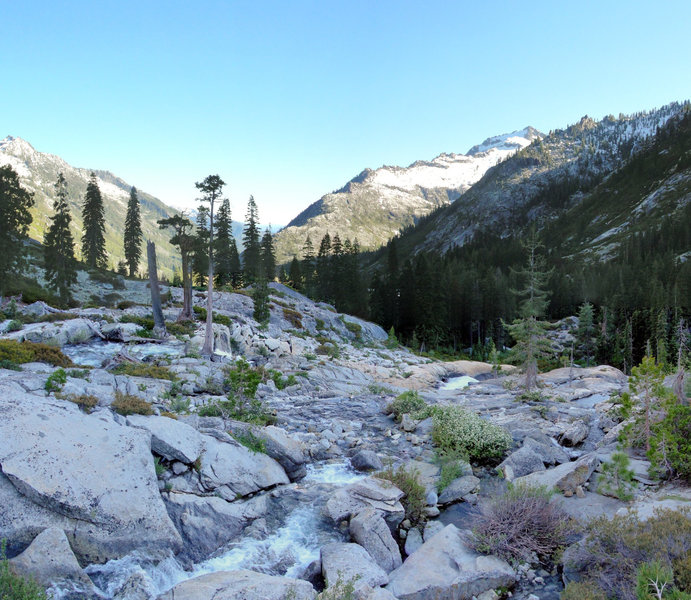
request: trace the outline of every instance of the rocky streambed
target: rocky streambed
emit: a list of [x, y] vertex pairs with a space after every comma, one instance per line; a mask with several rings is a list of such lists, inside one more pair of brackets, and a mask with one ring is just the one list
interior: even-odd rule
[[[354, 579], [358, 599], [496, 598], [495, 590], [513, 588], [514, 598], [559, 598], [561, 572], [529, 564], [516, 565], [471, 551], [465, 535], [478, 501], [500, 492], [510, 480], [555, 488], [565, 509], [578, 519], [630, 509], [646, 515], [656, 506], [690, 506], [690, 490], [649, 479], [645, 461], [633, 461], [638, 485], [630, 504], [597, 493], [597, 474], [616, 448], [618, 425], [609, 415], [610, 396], [626, 388], [627, 378], [614, 368], [558, 369], [542, 376], [542, 398], [521, 398], [516, 376], [509, 371], [494, 376], [490, 365], [473, 362], [438, 363], [386, 345], [386, 333], [375, 325], [333, 311], [282, 286], [272, 286], [271, 322], [265, 331], [252, 320], [252, 301], [244, 295], [216, 293], [215, 355], [210, 360], [199, 356], [204, 324], [162, 342], [145, 338], [137, 321], [150, 315], [146, 305], [124, 309], [72, 309], [68, 318], [40, 319], [56, 311], [40, 303], [19, 309], [39, 320], [10, 333], [6, 322], [0, 324], [2, 338], [58, 345], [74, 363], [55, 386], [45, 386], [59, 369], [44, 363], [24, 363], [21, 371], [0, 369], [0, 536], [7, 541], [7, 554], [15, 570], [35, 576], [61, 598], [99, 597], [125, 599], [314, 598], [323, 587]], [[458, 404], [509, 431], [514, 446], [496, 471], [466, 463], [440, 493], [440, 470], [430, 435], [432, 420], [406, 416], [397, 424], [384, 409], [400, 392], [415, 388], [428, 404]], [[272, 375], [259, 384], [255, 396], [275, 418], [275, 425], [253, 426], [221, 416], [201, 416], [199, 410], [225, 399], [228, 371], [240, 356]], [[425, 526], [411, 527], [403, 507], [403, 491], [371, 474], [389, 464], [415, 471], [426, 492]], [[112, 405], [122, 395], [150, 402], [153, 415], [119, 414]], [[165, 371], [139, 371], [137, 376], [120, 373], [117, 364], [164, 367]], [[94, 398], [91, 414], [85, 413], [74, 399]], [[172, 324], [179, 310], [170, 306], [164, 313]], [[261, 449], [246, 446], [249, 432]]]

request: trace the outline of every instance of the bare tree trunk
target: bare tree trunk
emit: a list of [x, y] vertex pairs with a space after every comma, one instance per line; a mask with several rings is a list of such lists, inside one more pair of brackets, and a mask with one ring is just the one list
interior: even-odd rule
[[155, 244], [151, 241], [147, 241], [147, 251], [149, 278], [152, 302], [152, 307], [154, 322], [154, 336], [160, 339], [167, 337], [167, 334], [162, 310], [159, 286], [157, 274], [157, 268]]
[[178, 318], [179, 321], [193, 319], [192, 300], [191, 277], [189, 267], [189, 257], [186, 252], [182, 253], [183, 289], [183, 308]]

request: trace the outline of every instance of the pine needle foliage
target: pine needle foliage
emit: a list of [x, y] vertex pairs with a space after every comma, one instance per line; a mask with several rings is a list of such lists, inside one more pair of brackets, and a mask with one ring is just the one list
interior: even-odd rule
[[45, 275], [49, 287], [58, 293], [63, 302], [68, 300], [70, 293], [70, 288], [77, 280], [76, 263], [74, 253], [74, 240], [70, 229], [71, 217], [67, 200], [67, 185], [63, 173], [60, 172], [55, 186], [56, 196], [54, 203], [55, 214], [50, 218], [52, 222], [47, 231], [44, 238], [44, 259]]
[[107, 268], [107, 255], [105, 247], [105, 216], [102, 196], [96, 180], [96, 175], [92, 172], [88, 183], [82, 211], [83, 226], [84, 230], [81, 241], [82, 245], [82, 258], [89, 267], [96, 268]]
[[124, 240], [124, 247], [125, 255], [130, 277], [134, 277], [137, 271], [141, 257], [142, 249], [142, 241], [143, 237], [141, 225], [140, 205], [137, 194], [136, 188], [132, 187], [130, 193], [125, 223]]

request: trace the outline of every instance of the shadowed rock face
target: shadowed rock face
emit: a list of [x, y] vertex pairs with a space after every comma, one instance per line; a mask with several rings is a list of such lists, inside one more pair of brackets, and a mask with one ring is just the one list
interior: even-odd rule
[[27, 540], [47, 526], [54, 525], [65, 530], [78, 557], [85, 562], [99, 562], [120, 557], [133, 550], [140, 549], [156, 555], [180, 549], [181, 540], [167, 513], [159, 492], [150, 447], [150, 435], [145, 431], [118, 425], [111, 416], [88, 416], [64, 402], [18, 393], [6, 394], [0, 393], [0, 464], [14, 491], [3, 484], [3, 497], [14, 497], [14, 502], [5, 503], [0, 522], [0, 537]]

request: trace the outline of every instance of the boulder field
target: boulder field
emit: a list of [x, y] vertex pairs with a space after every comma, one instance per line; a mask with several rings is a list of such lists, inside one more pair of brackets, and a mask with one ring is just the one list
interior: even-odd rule
[[[542, 399], [522, 398], [517, 375], [510, 367], [494, 375], [490, 364], [465, 361], [438, 363], [387, 343], [387, 334], [376, 325], [338, 313], [283, 286], [271, 284], [271, 320], [264, 330], [252, 319], [252, 300], [243, 294], [215, 293], [214, 357], [199, 357], [204, 325], [199, 321], [166, 340], [151, 340], [136, 322], [150, 315], [149, 307], [73, 309], [50, 319], [41, 318], [57, 311], [45, 305], [18, 306], [28, 322], [12, 333], [0, 322], [0, 339], [39, 342], [59, 348], [75, 363], [62, 369], [40, 362], [20, 364], [20, 370], [0, 369], [0, 532], [11, 568], [70, 598], [253, 599], [313, 599], [324, 586], [334, 593], [350, 584], [352, 598], [417, 600], [490, 598], [496, 589], [514, 588], [514, 598], [558, 598], [557, 571], [537, 576], [534, 569], [476, 553], [467, 542], [475, 503], [513, 481], [545, 486], [558, 493], [561, 505], [577, 519], [614, 514], [628, 505], [598, 492], [598, 475], [616, 447], [617, 424], [610, 415], [610, 396], [627, 388], [627, 377], [612, 367], [560, 369], [541, 375]], [[459, 405], [508, 430], [513, 444], [495, 470], [463, 461], [455, 478], [439, 490], [441, 474], [431, 437], [432, 419], [406, 415], [396, 424], [385, 408], [399, 393], [414, 388], [429, 405]], [[301, 500], [318, 507], [319, 528], [334, 532], [327, 542], [315, 546], [314, 562], [298, 571], [294, 562], [266, 573], [261, 559], [248, 568], [200, 570], [197, 566], [248, 539], [266, 539], [280, 529]], [[229, 375], [239, 357], [248, 361], [250, 371], [261, 375], [253, 401], [273, 424], [248, 423], [207, 409], [239, 396]], [[151, 565], [171, 561], [188, 571], [163, 588], [141, 573], [106, 589], [93, 566], [136, 557]], [[646, 460], [634, 463], [637, 485], [630, 506], [647, 515], [657, 506], [691, 506], [691, 492], [683, 486], [666, 495], [666, 484], [648, 478]], [[387, 465], [408, 466], [424, 487], [426, 525], [415, 526], [406, 515], [404, 491], [375, 475]], [[352, 482], [337, 487], [314, 483], [308, 475], [315, 465], [352, 464]], [[115, 400], [126, 396], [150, 403], [151, 414], [120, 414]], [[459, 390], [439, 390], [440, 379], [467, 374], [482, 380]], [[178, 309], [169, 304], [164, 312], [170, 325], [176, 320]], [[172, 301], [180, 301], [180, 290], [170, 289]], [[195, 292], [195, 303], [204, 304], [206, 295]], [[136, 375], [117, 367], [135, 364]]]

